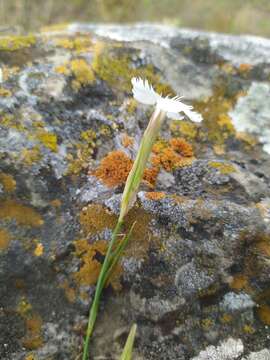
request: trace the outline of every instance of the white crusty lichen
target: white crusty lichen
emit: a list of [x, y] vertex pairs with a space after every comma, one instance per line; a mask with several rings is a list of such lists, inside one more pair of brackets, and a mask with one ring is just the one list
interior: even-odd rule
[[244, 349], [243, 343], [242, 343], [241, 339], [237, 339], [229, 338], [223, 342], [218, 346], [216, 347], [212, 345], [208, 346], [205, 350], [201, 351], [197, 357], [192, 358], [192, 360], [231, 360], [236, 359], [243, 353]]

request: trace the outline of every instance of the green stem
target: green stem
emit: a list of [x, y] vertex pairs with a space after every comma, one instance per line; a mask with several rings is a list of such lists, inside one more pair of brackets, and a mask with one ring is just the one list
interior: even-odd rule
[[109, 244], [106, 254], [98, 279], [94, 299], [90, 311], [86, 336], [84, 343], [83, 355], [82, 360], [88, 360], [89, 352], [89, 346], [90, 338], [93, 332], [96, 319], [100, 301], [100, 297], [105, 284], [104, 277], [105, 279], [107, 271], [111, 264], [111, 259], [110, 259], [113, 246], [115, 243], [120, 230], [123, 223], [123, 221], [118, 219], [118, 221], [112, 235], [112, 238]]

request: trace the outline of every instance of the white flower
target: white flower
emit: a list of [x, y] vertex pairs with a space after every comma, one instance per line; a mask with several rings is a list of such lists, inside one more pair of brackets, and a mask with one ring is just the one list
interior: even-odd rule
[[3, 81], [3, 72], [1, 68], [0, 69], [0, 83], [4, 82]]
[[195, 122], [199, 122], [203, 120], [202, 116], [198, 113], [192, 110], [194, 108], [179, 101], [183, 98], [177, 96], [172, 98], [168, 97], [163, 97], [154, 91], [153, 87], [149, 84], [148, 80], [143, 80], [140, 78], [132, 78], [131, 82], [133, 86], [132, 92], [134, 97], [137, 101], [147, 105], [155, 105], [157, 109], [166, 113], [167, 117], [172, 119], [179, 120], [183, 119], [183, 116], [179, 114], [183, 113], [191, 120]]

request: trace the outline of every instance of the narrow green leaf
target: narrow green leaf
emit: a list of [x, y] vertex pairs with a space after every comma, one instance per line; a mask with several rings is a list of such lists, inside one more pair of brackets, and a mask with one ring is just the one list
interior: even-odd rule
[[119, 360], [131, 360], [132, 358], [132, 354], [134, 343], [135, 338], [137, 329], [137, 325], [135, 323], [131, 328], [130, 332], [128, 337], [122, 354]]

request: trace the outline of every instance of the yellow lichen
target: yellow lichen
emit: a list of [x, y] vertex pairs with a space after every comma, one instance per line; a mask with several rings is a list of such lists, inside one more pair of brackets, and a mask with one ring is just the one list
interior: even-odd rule
[[44, 248], [42, 244], [40, 243], [38, 243], [34, 251], [34, 255], [38, 257], [42, 255], [44, 251]]
[[57, 146], [57, 135], [54, 134], [46, 131], [40, 131], [35, 135], [34, 135], [44, 146], [54, 152], [56, 152], [58, 147]]
[[14, 200], [5, 200], [1, 202], [0, 213], [0, 219], [14, 219], [20, 225], [35, 227], [39, 227], [43, 225], [44, 221], [43, 221], [41, 216], [34, 209], [24, 205]]
[[0, 229], [0, 252], [7, 249], [10, 243], [11, 239], [11, 237], [8, 231], [4, 229]]
[[134, 139], [128, 136], [127, 134], [123, 134], [121, 141], [123, 146], [126, 148], [132, 146], [134, 142]]
[[198, 129], [196, 125], [190, 122], [186, 121], [173, 121], [171, 122], [170, 123], [170, 127], [171, 133], [175, 136], [183, 136], [190, 140], [194, 140], [197, 137]]
[[67, 76], [70, 75], [71, 71], [68, 66], [67, 64], [64, 64], [57, 66], [55, 69], [56, 72], [63, 75]]
[[201, 134], [202, 137], [206, 137], [208, 139], [213, 143], [223, 145], [229, 137], [233, 137], [236, 133], [232, 123], [231, 119], [228, 114], [231, 109], [235, 103], [237, 98], [237, 95], [229, 99], [225, 95], [225, 89], [220, 86], [215, 89], [212, 96], [202, 101], [198, 101], [194, 103], [194, 106], [197, 111], [202, 114], [204, 120], [203, 124], [206, 128], [206, 132]]
[[127, 102], [126, 107], [126, 109], [129, 114], [133, 114], [136, 111], [138, 103], [137, 102], [134, 98], [130, 98]]
[[203, 319], [201, 322], [202, 327], [206, 330], [207, 330], [213, 326], [214, 324], [213, 320], [209, 318], [205, 318], [207, 319]]
[[166, 196], [164, 192], [147, 192], [146, 194], [146, 198], [148, 199], [157, 201], [162, 199]]
[[28, 166], [31, 166], [35, 163], [39, 162], [42, 158], [42, 155], [39, 146], [35, 146], [31, 149], [23, 149], [21, 155], [21, 159], [24, 164]]
[[72, 88], [76, 91], [77, 91], [83, 86], [85, 86], [91, 84], [95, 81], [95, 76], [93, 71], [90, 65], [83, 59], [75, 59], [71, 61], [71, 70], [73, 75], [75, 79], [72, 82]]
[[14, 51], [26, 48], [30, 48], [36, 44], [36, 37], [32, 35], [29, 35], [25, 36], [8, 36], [0, 37], [0, 51]]
[[211, 161], [207, 164], [210, 166], [219, 170], [220, 173], [225, 175], [230, 174], [236, 171], [235, 167], [232, 164], [228, 163], [221, 162], [215, 161]]
[[270, 306], [265, 304], [259, 307], [257, 311], [259, 317], [263, 324], [270, 326]]
[[19, 302], [17, 307], [17, 311], [22, 317], [26, 317], [32, 310], [32, 306], [27, 300], [25, 297], [22, 297]]
[[243, 327], [243, 331], [247, 334], [254, 334], [255, 332], [254, 326], [253, 328], [251, 325], [247, 324], [246, 323]]
[[15, 191], [16, 189], [16, 182], [12, 176], [13, 175], [2, 173], [4, 172], [0, 172], [0, 183], [3, 185], [4, 191], [10, 193]]
[[12, 96], [12, 95], [11, 91], [5, 88], [1, 87], [0, 88], [0, 97], [8, 97]]
[[82, 171], [84, 169], [85, 169], [89, 167], [89, 162], [96, 146], [96, 133], [91, 129], [89, 129], [82, 132], [80, 138], [81, 140], [82, 141], [75, 145], [76, 149], [76, 158], [70, 154], [67, 157], [70, 161], [69, 167], [67, 173], [70, 174], [76, 175]]
[[26, 129], [25, 125], [23, 124], [21, 120], [14, 117], [13, 115], [9, 114], [0, 114], [0, 116], [1, 126], [5, 126], [4, 127], [16, 129], [18, 131], [25, 131]]
[[70, 38], [64, 37], [56, 39], [55, 40], [55, 45], [69, 50], [73, 50], [77, 52], [79, 52], [86, 51], [92, 44], [91, 40], [89, 36], [85, 37], [81, 36], [80, 37]]

